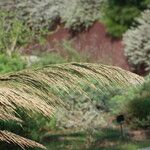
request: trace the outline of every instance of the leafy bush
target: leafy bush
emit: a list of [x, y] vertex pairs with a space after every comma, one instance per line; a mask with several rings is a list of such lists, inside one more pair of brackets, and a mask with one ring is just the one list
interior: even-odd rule
[[41, 54], [38, 58], [39, 60], [34, 63], [34, 61], [32, 65], [31, 63], [32, 67], [40, 67], [52, 64], [64, 63], [67, 62], [65, 58], [63, 58], [60, 54], [56, 53], [43, 53], [45, 54]]
[[90, 26], [97, 20], [101, 17], [101, 8], [104, 0], [75, 0], [65, 0], [61, 12], [60, 11], [62, 21], [65, 22], [66, 27], [68, 27], [72, 29], [72, 30], [79, 31], [85, 29], [86, 29]]
[[126, 118], [127, 123], [133, 128], [144, 128], [142, 129], [149, 128], [150, 126], [150, 91], [149, 93], [150, 85], [150, 78], [148, 79], [147, 79], [145, 83], [140, 87], [135, 89], [131, 89], [127, 92], [123, 94], [113, 97], [110, 101], [113, 105], [112, 110], [113, 114], [124, 114]]
[[104, 118], [105, 115], [104, 115], [102, 111], [99, 111], [96, 107], [93, 102], [91, 102], [88, 98], [83, 96], [80, 94], [71, 94], [67, 101], [69, 106], [70, 106], [67, 110], [62, 108], [63, 109], [59, 109], [59, 110], [56, 114], [56, 124], [59, 128], [64, 129], [68, 129], [80, 131], [91, 131], [93, 132], [94, 130], [106, 125], [107, 124]]
[[14, 17], [16, 15], [11, 12], [1, 11], [0, 12], [0, 52], [10, 55], [15, 51], [17, 51], [21, 47], [26, 44], [30, 42], [33, 37], [34, 34], [33, 33], [30, 29], [19, 20]]
[[104, 15], [103, 20], [106, 25], [108, 33], [115, 37], [121, 37], [124, 32], [133, 24], [134, 19], [140, 15], [140, 12], [147, 8], [150, 3], [150, 1], [144, 0], [123, 0], [125, 1], [117, 0], [107, 0], [104, 10]]
[[146, 128], [150, 127], [150, 98], [149, 100], [150, 96], [149, 94], [149, 96], [147, 95], [145, 96], [141, 96], [140, 98], [136, 98], [131, 101], [127, 106], [128, 106], [128, 116], [130, 120], [131, 118], [132, 124], [131, 122], [132, 127], [135, 127], [133, 128], [137, 127]]
[[143, 12], [141, 17], [138, 20], [137, 18], [137, 23], [140, 24], [136, 27], [134, 27], [130, 29], [125, 33], [124, 37], [125, 53], [128, 58], [129, 62], [135, 71], [140, 72], [141, 69], [142, 71], [144, 67], [145, 71], [149, 71], [150, 69], [150, 10], [147, 10]]
[[[21, 124], [11, 121], [5, 122], [0, 120], [0, 130], [5, 130], [6, 128], [10, 131], [15, 133], [21, 136], [26, 136], [24, 137], [29, 138], [36, 141], [41, 142], [41, 137], [46, 133], [51, 130], [56, 130], [56, 122], [54, 117], [53, 117], [50, 119], [48, 119], [39, 114], [30, 113], [29, 112], [30, 116], [23, 112], [24, 111], [18, 110], [18, 115], [25, 121]], [[6, 143], [1, 143], [0, 145], [0, 149], [7, 150], [7, 149], [16, 150], [22, 150], [22, 148], [20, 148], [15, 145], [10, 145]], [[33, 148], [32, 147], [31, 150], [33, 150]], [[30, 149], [29, 147], [28, 150], [30, 150]], [[36, 147], [35, 149], [37, 149]]]
[[23, 57], [19, 56], [21, 55], [16, 53], [14, 54], [11, 55], [13, 56], [9, 56], [5, 54], [0, 53], [0, 73], [6, 73], [14, 71], [18, 71], [26, 68], [27, 66], [27, 64], [25, 60], [21, 58]]
[[[21, 56], [18, 51], [21, 46], [25, 44], [30, 40], [31, 34], [30, 30], [24, 25], [23, 26], [22, 22], [13, 17], [15, 16], [13, 15], [15, 14], [4, 11], [0, 11], [0, 73], [4, 73], [21, 70], [25, 68], [26, 68], [27, 64], [26, 61], [21, 58]], [[13, 19], [10, 19], [11, 18]]]
[[[92, 0], [94, 1], [88, 0], [75, 0], [77, 1], [71, 0], [43, 0], [45, 1], [38, 0], [34, 1], [30, 0], [15, 0], [13, 5], [11, 6], [15, 8], [18, 15], [18, 18], [22, 20], [35, 30], [46, 29], [50, 29], [56, 26], [56, 24], [57, 24], [61, 22], [65, 23], [65, 25], [71, 29], [76, 30], [80, 30], [80, 29], [89, 27], [94, 21], [98, 19], [101, 13], [100, 14], [101, 5], [103, 1], [104, 0]], [[7, 6], [7, 2], [6, 4], [5, 8]], [[8, 7], [10, 7], [9, 4]]]
[[[109, 102], [111, 98], [120, 93], [121, 94], [122, 93], [121, 89], [117, 88], [117, 86], [116, 85], [116, 89], [113, 89], [105, 93], [100, 92], [100, 90], [97, 90], [92, 89], [87, 86], [83, 87], [86, 89], [87, 94], [89, 97], [84, 96], [80, 93], [78, 93], [70, 92], [70, 95], [64, 95], [63, 94], [64, 98], [70, 107], [66, 110], [67, 109], [60, 109], [56, 114], [56, 125], [63, 129], [74, 129], [78, 131], [88, 131], [93, 132], [102, 128], [108, 126], [108, 121], [111, 114], [111, 110], [112, 106]], [[98, 86], [101, 90], [101, 86], [96, 84], [97, 88]]]

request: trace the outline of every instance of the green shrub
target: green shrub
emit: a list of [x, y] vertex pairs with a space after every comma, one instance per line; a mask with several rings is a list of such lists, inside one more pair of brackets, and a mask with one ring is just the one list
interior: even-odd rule
[[150, 35], [150, 9], [148, 9], [143, 12], [141, 17], [137, 19], [138, 26], [137, 27], [133, 27], [127, 31], [124, 35], [123, 42], [125, 46], [124, 50], [129, 62], [133, 69], [135, 71], [139, 73], [142, 71], [148, 72], [149, 71], [150, 71]]
[[[46, 118], [39, 114], [35, 114], [31, 112], [30, 112], [28, 116], [27, 114], [20, 110], [16, 110], [21, 119], [22, 118], [24, 122], [21, 124], [22, 123], [17, 123], [13, 121], [7, 121], [5, 122], [0, 120], [0, 130], [5, 130], [7, 127], [8, 131], [9, 131], [13, 132], [19, 135], [36, 141], [41, 142], [41, 136], [42, 138], [44, 134], [52, 130], [56, 130], [57, 129], [56, 124], [56, 120], [53, 116], [51, 119]], [[0, 143], [0, 149], [7, 150], [9, 149], [14, 150], [22, 150], [22, 148], [15, 146], [17, 145], [12, 145], [4, 143]], [[33, 148], [32, 147], [31, 150], [33, 150]], [[30, 149], [29, 147], [28, 150], [30, 150]], [[37, 149], [39, 148], [34, 148]]]
[[27, 67], [27, 63], [26, 62], [20, 55], [21, 54], [14, 53], [16, 54], [12, 54], [12, 56], [9, 56], [5, 54], [0, 53], [0, 73], [6, 73], [10, 72], [17, 71], [24, 69]]
[[78, 52], [74, 47], [73, 49], [72, 42], [70, 41], [65, 40], [58, 44], [58, 46], [62, 49], [58, 52], [44, 53], [43, 53], [40, 55], [38, 57], [39, 60], [31, 65], [33, 66], [31, 67], [40, 67], [52, 64], [66, 63], [69, 62], [89, 62], [89, 58], [88, 55], [82, 54], [84, 53]]
[[132, 119], [129, 121], [133, 122], [131, 124], [132, 127], [137, 128], [145, 128], [143, 129], [150, 127], [150, 95], [148, 96], [138, 98], [140, 99], [136, 98], [130, 102], [127, 106], [128, 106], [128, 115], [129, 119]]
[[107, 28], [108, 33], [115, 37], [121, 37], [124, 32], [133, 24], [134, 19], [140, 15], [140, 12], [147, 8], [150, 3], [150, 1], [142, 0], [123, 0], [125, 1], [117, 0], [107, 0], [106, 4], [105, 4], [103, 20]]
[[112, 107], [112, 113], [116, 115], [119, 114], [124, 114], [127, 122], [132, 128], [141, 128], [145, 129], [149, 127], [150, 127], [150, 91], [149, 93], [150, 85], [150, 81], [148, 78], [145, 83], [142, 86], [135, 89], [131, 89], [127, 92], [123, 94], [113, 97], [110, 101], [111, 104], [113, 104]]
[[15, 18], [15, 14], [12, 12], [0, 11], [0, 52], [3, 53], [8, 54], [6, 55], [11, 55], [13, 52], [18, 51], [22, 48], [21, 47], [30, 42], [34, 35], [32, 31], [31, 33], [31, 30], [19, 20]]
[[[95, 129], [99, 128], [98, 129], [102, 126], [106, 124], [106, 123], [103, 117], [103, 110], [98, 110], [93, 102], [89, 99], [81, 94], [82, 93], [78, 93], [70, 92], [70, 95], [65, 96], [64, 100], [66, 101], [69, 106], [67, 110], [63, 108], [60, 108], [56, 114], [56, 124], [59, 128], [63, 129], [67, 129], [81, 131], [91, 131], [92, 129], [92, 133]], [[91, 96], [92, 98], [92, 93]]]
[[[11, 5], [14, 10], [16, 11], [18, 18], [22, 20], [26, 23], [33, 29], [37, 31], [39, 31], [45, 29], [52, 29], [56, 27], [56, 25], [60, 23], [60, 22], [66, 24], [64, 25], [70, 28], [70, 29], [77, 30], [88, 28], [91, 24], [101, 16], [101, 6], [103, 2], [103, 0], [56, 0], [47, 0], [43, 1], [39, 0], [34, 1], [30, 0], [15, 0], [13, 4]], [[0, 5], [5, 5], [5, 8], [10, 8], [10, 7], [9, 3], [4, 2]]]
[[43, 53], [45, 54], [41, 54], [39, 57], [39, 61], [36, 62], [32, 64], [32, 67], [40, 67], [52, 64], [64, 63], [67, 62], [65, 58], [64, 58], [58, 53]]
[[[105, 126], [106, 127], [108, 122], [107, 121], [111, 114], [111, 110], [112, 106], [109, 102], [111, 98], [120, 93], [121, 95], [122, 91], [119, 87], [116, 86], [116, 89], [113, 89], [105, 93], [103, 93], [100, 89], [101, 89], [101, 85], [96, 84], [96, 82], [95, 81], [95, 86], [100, 88], [96, 90], [89, 88], [91, 87], [86, 84], [86, 85], [83, 84], [85, 90], [87, 94], [87, 96], [86, 96], [81, 93], [76, 93], [72, 91], [69, 92], [69, 95], [64, 93], [62, 93], [63, 99], [67, 102], [69, 106], [67, 110], [62, 108], [56, 113], [56, 120], [57, 126], [58, 126], [63, 129], [74, 129], [80, 131], [88, 131], [93, 132], [96, 130], [98, 130]], [[92, 83], [92, 78], [91, 81]]]
[[74, 31], [81, 31], [85, 29], [86, 29], [94, 23], [92, 22], [94, 22], [100, 18], [101, 18], [101, 9], [104, 0], [75, 0], [64, 0], [64, 4], [60, 13], [62, 21], [65, 22], [66, 27], [67, 27]]

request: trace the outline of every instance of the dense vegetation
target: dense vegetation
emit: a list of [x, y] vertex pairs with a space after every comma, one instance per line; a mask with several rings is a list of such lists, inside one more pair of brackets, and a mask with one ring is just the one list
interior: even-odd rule
[[[138, 129], [136, 128], [141, 128], [145, 129], [150, 127], [150, 106], [150, 99], [149, 101], [150, 96], [149, 92], [150, 84], [150, 77], [148, 76], [145, 82], [142, 86], [135, 89], [136, 88], [132, 88], [126, 92], [115, 96], [110, 99], [110, 104], [112, 104], [111, 109], [112, 109], [112, 113], [117, 114], [124, 114], [126, 117], [127, 124], [128, 124], [133, 128]], [[120, 109], [117, 109], [118, 108]]]
[[113, 0], [107, 0], [106, 3], [106, 5], [104, 11], [104, 23], [106, 24], [108, 32], [109, 33], [113, 36], [116, 37], [121, 37], [124, 32], [128, 30], [131, 26], [132, 24], [133, 26], [134, 19], [140, 15], [141, 11], [144, 11], [147, 7], [148, 9], [148, 5], [150, 5], [150, 1], [148, 0]]
[[[101, 21], [105, 23], [108, 33], [114, 37], [119, 37], [123, 36], [123, 41], [125, 45], [125, 53], [134, 71], [139, 72], [142, 68], [148, 73], [150, 69], [150, 22], [149, 0], [92, 0], [47, 0], [43, 1], [39, 0], [35, 1], [28, 0], [0, 1], [0, 73], [2, 74], [0, 78], [0, 104], [2, 109], [0, 109], [0, 140], [5, 141], [6, 139], [17, 143], [21, 137], [17, 137], [9, 133], [4, 134], [1, 130], [6, 130], [44, 144], [48, 148], [55, 149], [112, 149], [134, 149], [141, 148], [143, 145], [137, 142], [131, 142], [126, 136], [123, 142], [119, 136], [121, 136], [116, 127], [115, 116], [122, 114], [126, 117], [124, 125], [132, 130], [135, 129], [148, 130], [150, 126], [150, 76], [147, 76], [143, 84], [143, 78], [114, 67], [108, 67], [104, 65], [79, 63], [63, 64], [61, 63], [76, 62], [89, 62], [91, 57], [78, 52], [72, 47], [71, 42], [65, 40], [60, 44], [63, 50], [63, 52], [39, 53], [34, 56], [29, 56], [22, 53], [22, 49], [29, 45], [33, 41], [44, 44], [44, 39], [45, 35], [54, 30], [60, 24], [64, 24], [73, 33], [77, 33], [87, 29], [96, 21]], [[6, 150], [10, 149], [12, 150], [21, 149], [15, 146], [4, 143], [0, 143], [0, 149]], [[20, 146], [30, 145], [34, 146], [43, 147], [36, 143], [21, 142]], [[108, 147], [98, 143], [107, 141], [115, 143], [113, 146], [108, 144]], [[57, 105], [57, 111], [53, 111], [55, 115], [49, 119], [51, 112]], [[40, 113], [33, 113], [34, 110]], [[26, 71], [20, 71], [25, 69], [29, 69]], [[10, 138], [6, 138], [8, 134]], [[6, 75], [3, 73], [10, 73]]]
[[[11, 8], [16, 11], [17, 18], [28, 24], [31, 28], [37, 31], [41, 30], [42, 28], [42, 31], [46, 29], [55, 29], [57, 24], [64, 23], [66, 27], [67, 27], [74, 31], [80, 31], [86, 29], [90, 26], [97, 20], [103, 20], [106, 25], [108, 33], [115, 37], [120, 37], [133, 23], [134, 19], [140, 15], [141, 11], [144, 11], [150, 5], [150, 1], [148, 0], [134, 0], [126, 1], [128, 0], [123, 1], [119, 0], [120, 1], [114, 0], [96, 0], [92, 1], [88, 0], [75, 0], [77, 1], [69, 0], [47, 0], [43, 2], [39, 0], [35, 2], [36, 1], [18, 0], [13, 1], [15, 2], [11, 2]], [[6, 7], [1, 7], [6, 10], [10, 10], [10, 4], [9, 0], [3, 2], [1, 2], [1, 6], [5, 6]]]
[[[17, 12], [16, 13], [17, 18], [18, 18], [29, 25], [32, 29], [37, 31], [41, 30], [57, 28], [56, 27], [57, 24], [64, 23], [66, 27], [76, 31], [78, 30], [85, 29], [92, 25], [92, 23], [100, 17], [100, 11], [103, 0], [92, 0], [94, 1], [86, 0], [75, 0], [77, 1], [71, 0], [45, 0], [44, 3], [40, 0], [35, 1], [21, 0], [16, 0], [13, 2], [11, 2], [12, 6], [12, 9]], [[6, 9], [10, 7], [10, 3], [8, 3], [8, 0], [5, 2], [1, 2], [1, 4], [7, 7], [3, 7]]]
[[133, 68], [134, 71], [140, 72], [140, 70], [144, 69], [149, 72], [150, 68], [150, 32], [150, 10], [145, 10], [142, 14], [142, 16], [141, 17], [137, 19], [138, 27], [133, 27], [124, 34], [124, 41], [125, 49], [125, 53], [127, 56], [130, 64]]

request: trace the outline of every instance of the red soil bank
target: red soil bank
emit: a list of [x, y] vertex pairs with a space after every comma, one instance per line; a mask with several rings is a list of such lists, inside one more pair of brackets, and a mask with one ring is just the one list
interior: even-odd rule
[[[129, 66], [127, 62], [126, 58], [123, 53], [123, 49], [122, 40], [120, 39], [114, 39], [107, 34], [104, 25], [98, 22], [96, 22], [89, 30], [78, 34], [76, 36], [72, 37], [71, 36], [68, 29], [66, 29], [62, 26], [59, 26], [53, 34], [47, 36], [47, 42], [44, 46], [36, 45], [37, 44], [32, 45], [32, 49], [39, 49], [42, 51], [51, 51], [55, 50], [59, 48], [58, 43], [65, 39], [68, 40], [72, 39], [73, 46], [76, 49], [80, 52], [82, 52], [88, 54], [92, 57], [93, 62], [99, 62], [101, 63], [113, 65], [121, 67], [121, 68], [129, 70]], [[26, 52], [29, 53], [30, 53], [31, 46], [30, 45]]]

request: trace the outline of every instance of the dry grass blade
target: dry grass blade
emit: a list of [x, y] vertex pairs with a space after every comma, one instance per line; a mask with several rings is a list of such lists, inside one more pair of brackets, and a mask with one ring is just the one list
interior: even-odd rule
[[26, 148], [24, 147], [36, 147], [44, 149], [46, 149], [44, 146], [34, 141], [26, 139], [20, 136], [7, 131], [0, 131], [0, 141], [1, 141], [9, 143], [15, 144], [19, 146], [24, 149]]
[[129, 86], [137, 85], [143, 82], [144, 80], [143, 78], [130, 72], [124, 70], [117, 67], [108, 66], [99, 64], [77, 63], [70, 63], [72, 64], [67, 64], [53, 65], [38, 69], [31, 70], [27, 70], [11, 74], [3, 75], [5, 76], [0, 77], [0, 107], [1, 105], [0, 114], [0, 119], [6, 120], [11, 119], [17, 120], [16, 116], [15, 116], [17, 108], [25, 109], [31, 111], [36, 111], [46, 116], [51, 116], [55, 109], [59, 106], [64, 106], [63, 100], [60, 99], [59, 94], [63, 90], [69, 93], [70, 89], [76, 91], [86, 94], [80, 83], [83, 83], [87, 85], [91, 88], [97, 89], [96, 85], [91, 81], [94, 80], [101, 85], [100, 92], [105, 92], [109, 90], [114, 88], [116, 85], [122, 88], [125, 88]]
[[[52, 65], [42, 68], [21, 71], [20, 72], [7, 74], [0, 77], [0, 120], [8, 121], [9, 120], [21, 121], [16, 114], [18, 113], [16, 111], [18, 108], [24, 111], [38, 112], [49, 118], [58, 107], [66, 107], [66, 105], [61, 98], [62, 90], [69, 94], [71, 90], [72, 91], [76, 91], [86, 95], [86, 91], [84, 91], [83, 85], [87, 85], [91, 88], [97, 89], [103, 93], [114, 88], [118, 86], [123, 89], [131, 86], [135, 86], [143, 83], [144, 79], [137, 75], [119, 68], [117, 67], [103, 65], [99, 64], [77, 63], [71, 63], [67, 64]], [[0, 135], [0, 140], [3, 140], [5, 138], [2, 135], [2, 131]], [[99, 88], [96, 86], [95, 81], [100, 85]], [[7, 137], [5, 140], [7, 141]], [[18, 140], [19, 143], [19, 137]]]

